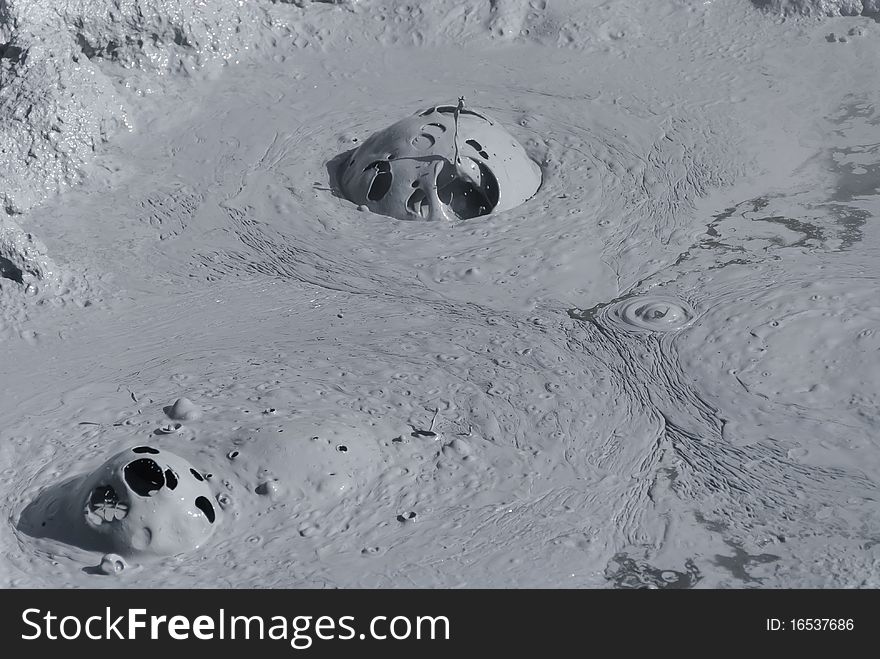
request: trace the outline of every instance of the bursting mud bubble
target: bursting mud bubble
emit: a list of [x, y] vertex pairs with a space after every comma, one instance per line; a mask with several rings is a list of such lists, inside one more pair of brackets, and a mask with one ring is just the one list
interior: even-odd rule
[[533, 196], [541, 182], [540, 167], [528, 157], [524, 148], [504, 129], [482, 112], [465, 107], [463, 97], [458, 104], [433, 106], [370, 137], [348, 157], [344, 156], [339, 177], [344, 195], [357, 205], [363, 205], [376, 212], [400, 219], [452, 220], [467, 219], [514, 208]]
[[0, 492], [6, 529], [0, 535], [0, 582], [3, 586], [106, 587], [878, 587], [878, 395], [880, 101], [880, 37], [875, 3], [860, 1], [581, 0], [273, 2], [147, 0], [113, 10], [98, 2], [0, 2], [0, 288]]

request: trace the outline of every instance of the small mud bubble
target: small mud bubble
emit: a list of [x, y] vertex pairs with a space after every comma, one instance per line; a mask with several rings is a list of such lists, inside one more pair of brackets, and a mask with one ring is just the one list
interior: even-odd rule
[[127, 562], [119, 555], [110, 553], [103, 556], [98, 569], [103, 575], [113, 575], [123, 572], [127, 567]]
[[170, 419], [180, 421], [194, 421], [200, 419], [202, 415], [202, 411], [197, 405], [187, 398], [181, 397], [176, 400], [172, 405], [164, 410]]

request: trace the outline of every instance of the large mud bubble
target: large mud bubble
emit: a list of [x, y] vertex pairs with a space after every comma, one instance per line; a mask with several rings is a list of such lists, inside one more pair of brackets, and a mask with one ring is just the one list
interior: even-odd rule
[[46, 537], [88, 550], [111, 552], [124, 556], [155, 555], [175, 555], [200, 547], [209, 539], [218, 521], [218, 508], [204, 475], [183, 458], [167, 451], [147, 446], [137, 446], [116, 454], [92, 472], [44, 489], [20, 516], [19, 529], [31, 537]]
[[541, 168], [530, 159], [522, 145], [496, 121], [481, 111], [466, 108], [461, 100], [459, 106], [441, 105], [429, 107], [374, 134], [358, 148], [339, 157], [338, 176], [342, 191], [348, 199], [377, 213], [401, 219], [467, 219], [514, 208], [533, 196], [541, 185]]

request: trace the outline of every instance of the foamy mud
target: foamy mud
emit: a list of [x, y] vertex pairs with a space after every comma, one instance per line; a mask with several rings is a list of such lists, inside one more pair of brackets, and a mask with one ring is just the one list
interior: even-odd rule
[[[2, 111], [33, 97], [33, 113], [2, 127], [5, 221], [0, 227], [2, 495], [5, 516], [0, 574], [4, 586], [185, 587], [878, 587], [880, 550], [878, 426], [880, 374], [878, 71], [880, 40], [869, 2], [852, 11], [838, 4], [626, 0], [613, 3], [556, 0], [300, 3], [156, 3], [111, 15], [89, 3], [67, 3], [51, 14], [24, 0], [3, 5], [3, 94]], [[461, 97], [504, 130], [523, 167], [507, 178], [490, 147], [462, 121], [461, 164], [449, 152], [449, 116], [405, 127], [406, 162], [364, 149], [357, 179], [347, 188], [339, 170], [376, 133], [430, 108], [454, 108]], [[49, 129], [55, 103], [78, 118]]]

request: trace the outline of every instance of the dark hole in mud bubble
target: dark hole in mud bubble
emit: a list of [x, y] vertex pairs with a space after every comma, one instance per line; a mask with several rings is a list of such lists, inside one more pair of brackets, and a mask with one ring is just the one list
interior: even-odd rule
[[89, 511], [99, 523], [104, 522], [112, 522], [122, 519], [127, 515], [128, 509], [128, 505], [120, 502], [119, 498], [115, 490], [111, 485], [96, 487], [91, 493], [88, 504]]
[[497, 204], [499, 196], [498, 185], [494, 175], [483, 163], [476, 163], [480, 173], [480, 186], [471, 181], [460, 177], [452, 164], [446, 164], [437, 179], [438, 195], [440, 201], [447, 205], [460, 219], [469, 219], [490, 213]]
[[141, 496], [150, 496], [152, 492], [157, 491], [163, 487], [165, 483], [165, 479], [163, 471], [159, 465], [153, 460], [148, 458], [141, 458], [126, 465], [124, 469], [124, 478], [129, 487], [137, 494]]
[[[428, 210], [428, 198], [425, 192], [420, 189], [416, 189], [410, 196], [407, 201], [406, 208], [416, 215], [424, 217]], [[416, 181], [413, 185], [419, 185]]]
[[211, 524], [215, 521], [215, 512], [212, 504], [205, 496], [198, 496], [195, 501], [195, 506], [205, 514], [205, 515]]
[[191, 468], [190, 471], [193, 476], [199, 481], [204, 481], [204, 479], [202, 475], [194, 469]]
[[177, 487], [178, 481], [176, 474], [169, 468], [165, 472], [165, 478], [167, 487], [171, 490], [173, 490]]
[[93, 509], [103, 505], [116, 505], [118, 502], [118, 497], [113, 487], [111, 486], [99, 486], [93, 490], [90, 497], [89, 504]]
[[140, 454], [159, 454], [159, 450], [155, 449], [151, 447], [143, 446], [132, 448], [132, 452]]
[[390, 167], [389, 161], [380, 161], [370, 166], [375, 166], [377, 172], [370, 186], [368, 194], [368, 199], [372, 201], [379, 201], [386, 195], [391, 188], [393, 177]]
[[475, 140], [466, 140], [466, 144], [470, 145], [474, 150], [478, 152], [481, 157], [488, 160], [489, 156], [487, 152], [483, 149], [481, 144]]

